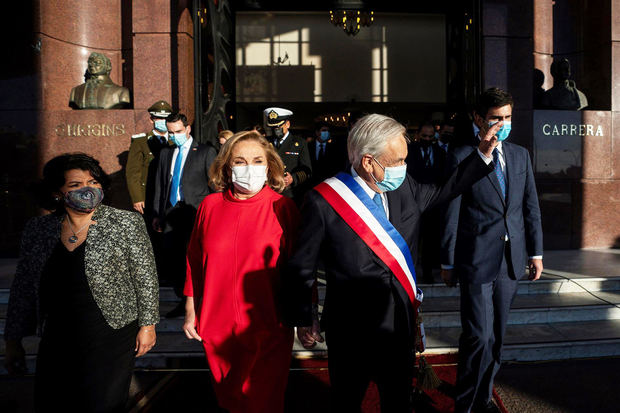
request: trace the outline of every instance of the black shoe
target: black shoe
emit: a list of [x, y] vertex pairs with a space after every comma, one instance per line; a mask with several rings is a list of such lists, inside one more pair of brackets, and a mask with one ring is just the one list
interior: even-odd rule
[[476, 413], [502, 413], [498, 406], [491, 400], [486, 403], [487, 404], [482, 404], [474, 406], [473, 411]]
[[185, 315], [185, 300], [182, 300], [176, 307], [167, 313], [165, 315], [166, 318], [175, 318], [180, 317]]

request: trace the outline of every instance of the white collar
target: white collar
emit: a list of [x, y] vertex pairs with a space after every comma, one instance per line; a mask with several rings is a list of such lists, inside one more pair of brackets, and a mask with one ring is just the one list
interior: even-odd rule
[[287, 131], [287, 132], [280, 140], [279, 144], [282, 145], [282, 143], [286, 140], [290, 133], [290, 132]]
[[165, 132], [165, 134], [163, 134], [160, 132], [153, 129], [152, 134], [153, 132], [153, 136], [155, 136], [160, 139], [163, 138], [167, 141], [168, 139], [168, 132]]
[[351, 168], [351, 173], [356, 182], [358, 182], [371, 199], [373, 199], [376, 194], [378, 194], [378, 193], [368, 186], [368, 185], [359, 175], [356, 170], [352, 167]]

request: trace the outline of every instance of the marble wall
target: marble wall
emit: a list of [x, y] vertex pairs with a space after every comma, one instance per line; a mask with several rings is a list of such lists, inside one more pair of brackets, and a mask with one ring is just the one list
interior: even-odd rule
[[[54, 156], [67, 151], [83, 151], [99, 159], [107, 173], [112, 176], [112, 192], [105, 197], [115, 206], [128, 209], [130, 205], [125, 183], [124, 171], [131, 135], [150, 129], [148, 106], [163, 98], [194, 120], [193, 42], [193, 24], [191, 16], [191, 0], [170, 1], [166, 0], [108, 0], [101, 2], [86, 2], [78, 0], [29, 0], [20, 4], [14, 15], [23, 16], [16, 33], [21, 69], [0, 79], [0, 88], [7, 93], [0, 97], [0, 141], [5, 149], [0, 156], [0, 251], [16, 251], [19, 235], [26, 219], [37, 212], [31, 185], [38, 179], [44, 163]], [[68, 105], [71, 88], [83, 83], [88, 57], [93, 51], [105, 54], [112, 62], [111, 81], [130, 89], [132, 106], [124, 110], [73, 110]]]

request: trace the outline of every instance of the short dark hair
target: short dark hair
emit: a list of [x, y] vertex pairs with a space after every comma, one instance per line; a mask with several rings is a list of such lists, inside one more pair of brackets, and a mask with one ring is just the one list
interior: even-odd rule
[[319, 121], [315, 123], [315, 131], [318, 131], [324, 127], [328, 127], [329, 129], [330, 125], [327, 122], [323, 121]]
[[98, 181], [101, 185], [104, 192], [108, 190], [110, 186], [110, 179], [100, 165], [99, 161], [87, 154], [83, 153], [66, 153], [53, 158], [46, 163], [43, 169], [43, 177], [37, 186], [37, 197], [41, 207], [51, 211], [64, 210], [64, 204], [62, 199], [58, 199], [57, 194], [62, 186], [65, 184], [65, 174], [67, 171], [77, 169], [90, 172], [94, 179]]
[[512, 108], [514, 104], [513, 98], [511, 94], [499, 88], [489, 88], [483, 92], [480, 96], [478, 101], [474, 108], [476, 113], [483, 118], [485, 118], [490, 108], [501, 107], [510, 104]]
[[451, 127], [455, 127], [456, 125], [456, 124], [455, 120], [451, 119], [447, 119], [440, 122], [440, 128], [442, 128], [445, 126]]
[[418, 128], [418, 132], [424, 127], [430, 127], [433, 131], [435, 130], [435, 126], [433, 122], [429, 120], [424, 120], [426, 121], [421, 122]]
[[166, 122], [170, 122], [171, 123], [179, 121], [183, 121], [182, 122], [185, 127], [188, 126], [188, 122], [187, 117], [183, 114], [179, 112], [173, 112], [166, 118]]

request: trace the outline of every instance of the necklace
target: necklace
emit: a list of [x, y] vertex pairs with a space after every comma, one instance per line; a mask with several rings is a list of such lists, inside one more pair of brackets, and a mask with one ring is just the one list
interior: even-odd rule
[[66, 215], [65, 219], [69, 226], [71, 231], [72, 231], [73, 235], [68, 238], [69, 243], [76, 243], [78, 240], [77, 234], [78, 234], [83, 230], [90, 224], [90, 220], [76, 232], [73, 228], [70, 221]]

